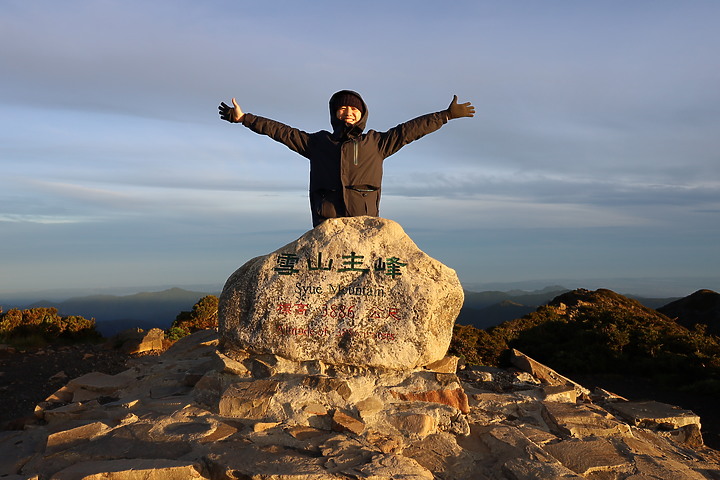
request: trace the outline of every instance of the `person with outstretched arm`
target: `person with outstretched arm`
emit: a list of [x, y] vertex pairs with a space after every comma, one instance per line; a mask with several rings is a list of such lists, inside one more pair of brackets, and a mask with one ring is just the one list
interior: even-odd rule
[[470, 102], [458, 103], [456, 94], [447, 109], [423, 115], [398, 125], [384, 132], [372, 130], [364, 132], [368, 116], [368, 108], [361, 96], [356, 92], [349, 90], [342, 90], [332, 95], [329, 102], [330, 120], [332, 132], [324, 130], [313, 133], [308, 133], [280, 122], [242, 111], [234, 97], [231, 106], [223, 102], [218, 106], [221, 119], [234, 123], [241, 123], [255, 133], [266, 135], [310, 160], [310, 178], [309, 193], [313, 228], [329, 218], [366, 215], [378, 217], [382, 182], [383, 161], [409, 143], [437, 130], [451, 119], [474, 116], [475, 110]]

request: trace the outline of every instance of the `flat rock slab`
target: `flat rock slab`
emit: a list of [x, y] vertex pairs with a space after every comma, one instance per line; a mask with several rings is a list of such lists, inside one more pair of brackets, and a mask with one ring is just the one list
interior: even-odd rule
[[221, 295], [219, 305], [219, 327], [222, 348], [226, 351], [235, 349], [274, 354], [296, 361], [318, 360], [333, 365], [357, 365], [395, 369], [409, 369], [430, 364], [444, 358], [450, 343], [453, 325], [464, 300], [462, 287], [454, 271], [421, 251], [396, 222], [376, 217], [350, 217], [327, 220], [295, 241], [269, 254], [250, 260], [228, 279]]
[[78, 463], [52, 476], [53, 480], [75, 480], [79, 479], [88, 480], [178, 480], [201, 479], [206, 478], [199, 472], [200, 466], [190, 462], [161, 459], [123, 459], [121, 460], [95, 461]]
[[610, 471], [629, 464], [628, 460], [620, 454], [612, 442], [604, 438], [591, 438], [582, 440], [574, 439], [546, 445], [542, 447], [565, 466], [575, 472], [584, 475], [594, 472]]
[[700, 427], [700, 417], [691, 411], [682, 409], [668, 404], [654, 401], [645, 401], [641, 402], [617, 402], [612, 405], [612, 409], [619, 413], [622, 417], [631, 422], [635, 425], [650, 428], [664, 427], [677, 428], [693, 424]]
[[571, 404], [563, 402], [554, 402], [544, 401], [542, 415], [552, 430], [562, 436], [568, 436], [582, 438], [590, 436], [603, 437], [621, 434], [628, 434], [630, 430], [627, 425], [614, 419], [605, 411], [593, 405]]

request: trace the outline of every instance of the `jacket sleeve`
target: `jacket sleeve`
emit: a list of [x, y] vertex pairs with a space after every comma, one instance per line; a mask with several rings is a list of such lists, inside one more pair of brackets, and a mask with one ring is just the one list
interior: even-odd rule
[[447, 112], [442, 111], [434, 113], [426, 114], [398, 125], [385, 132], [379, 134], [380, 138], [378, 144], [383, 157], [386, 158], [395, 153], [407, 144], [439, 129], [448, 121]]
[[241, 123], [246, 127], [256, 133], [268, 136], [274, 140], [285, 145], [292, 150], [301, 155], [307, 157], [308, 147], [310, 140], [310, 134], [298, 129], [274, 120], [262, 117], [249, 113], [245, 113]]

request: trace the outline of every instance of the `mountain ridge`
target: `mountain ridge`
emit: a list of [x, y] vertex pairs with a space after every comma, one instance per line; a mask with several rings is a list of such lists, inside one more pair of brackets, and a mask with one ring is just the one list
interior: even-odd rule
[[[74, 296], [63, 300], [39, 300], [23, 303], [3, 300], [14, 308], [55, 307], [61, 315], [77, 315], [95, 319], [98, 331], [105, 337], [111, 336], [127, 328], [168, 328], [180, 312], [191, 310], [193, 305], [201, 298], [208, 295], [219, 296], [220, 290], [190, 290], [176, 286], [157, 291], [143, 291], [131, 294], [119, 295], [100, 293]], [[560, 285], [551, 285], [535, 290], [514, 289], [507, 291], [491, 290], [478, 292], [465, 290], [465, 302], [457, 320], [458, 323], [483, 329], [488, 328], [533, 312], [536, 308], [571, 290]], [[647, 298], [628, 295], [651, 308], [657, 308], [679, 299], [679, 297], [663, 298]]]
[[24, 308], [51, 307], [57, 308], [60, 315], [78, 315], [88, 318], [94, 318], [96, 322], [96, 328], [105, 337], [111, 336], [125, 329], [137, 327], [145, 329], [157, 327], [167, 330], [180, 312], [191, 310], [194, 304], [201, 298], [216, 293], [185, 290], [177, 286], [157, 292], [141, 292], [133, 294], [119, 296], [115, 295], [99, 294], [71, 298], [59, 302], [42, 300], [33, 303]]

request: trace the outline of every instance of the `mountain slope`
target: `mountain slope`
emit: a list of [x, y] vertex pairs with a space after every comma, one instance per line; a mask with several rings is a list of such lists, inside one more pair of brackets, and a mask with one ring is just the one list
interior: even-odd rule
[[670, 384], [681, 384], [685, 387], [720, 391], [720, 344], [716, 337], [704, 335], [702, 331], [690, 330], [662, 314], [641, 304], [637, 301], [608, 290], [591, 291], [580, 289], [557, 296], [548, 304], [521, 318], [505, 322], [484, 332], [474, 332], [462, 327], [455, 328], [459, 338], [465, 336], [466, 343], [454, 347], [456, 351], [483, 363], [500, 364], [502, 352], [509, 347], [518, 349], [553, 368], [569, 373], [618, 373], [646, 375]]
[[720, 335], [720, 294], [710, 290], [704, 289], [696, 292], [687, 297], [677, 300], [659, 308], [658, 311], [671, 318], [677, 319], [677, 322], [688, 328], [692, 328], [698, 324], [707, 325], [707, 332], [716, 335]]

